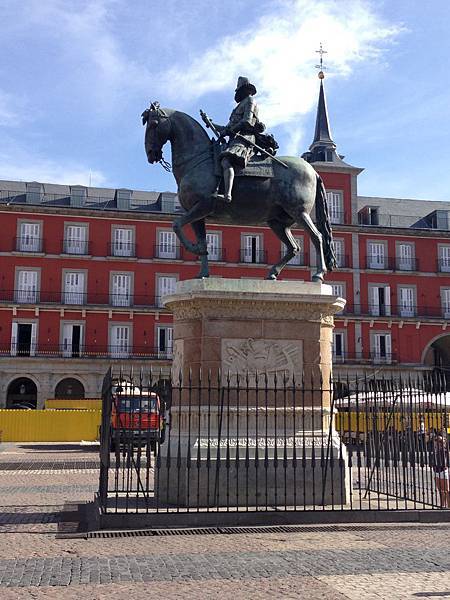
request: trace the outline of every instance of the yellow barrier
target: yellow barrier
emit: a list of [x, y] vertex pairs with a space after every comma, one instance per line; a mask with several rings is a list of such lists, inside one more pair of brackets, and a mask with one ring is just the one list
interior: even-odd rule
[[102, 406], [102, 400], [97, 398], [88, 399], [88, 398], [81, 399], [47, 399], [45, 403], [45, 409], [86, 409], [101, 410]]
[[88, 441], [98, 440], [101, 420], [101, 410], [38, 410], [0, 409], [0, 441], [5, 442], [74, 442], [83, 440]]
[[359, 433], [365, 433], [368, 431], [384, 431], [391, 428], [398, 432], [403, 432], [410, 428], [414, 431], [420, 432], [421, 428], [421, 417], [423, 417], [425, 431], [444, 428], [449, 417], [443, 412], [417, 413], [381, 412], [373, 413], [361, 411], [362, 412], [340, 412], [336, 413], [335, 426], [340, 433], [348, 432]]

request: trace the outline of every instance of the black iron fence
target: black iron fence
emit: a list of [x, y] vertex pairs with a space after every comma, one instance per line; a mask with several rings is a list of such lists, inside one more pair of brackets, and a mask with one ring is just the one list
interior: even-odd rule
[[409, 379], [347, 379], [326, 383], [312, 380], [278, 379], [271, 375], [248, 374], [244, 377], [218, 375], [201, 379], [199, 374], [175, 385], [156, 373], [120, 374], [115, 378], [109, 371], [104, 383], [99, 502], [103, 514], [164, 514], [217, 512], [344, 511], [406, 510], [450, 508], [449, 461], [450, 394], [445, 378], [431, 376]]

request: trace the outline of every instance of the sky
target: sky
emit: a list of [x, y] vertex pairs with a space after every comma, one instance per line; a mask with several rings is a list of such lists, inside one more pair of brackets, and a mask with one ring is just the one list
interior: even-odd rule
[[[325, 85], [333, 140], [348, 163], [365, 169], [358, 179], [359, 195], [450, 200], [450, 117], [450, 71], [446, 63], [450, 54], [450, 0], [243, 0], [103, 0], [0, 0], [0, 179], [87, 185], [176, 192], [175, 180], [158, 165], [149, 165], [145, 156], [140, 115], [152, 100], [197, 117], [201, 107], [217, 122], [225, 124], [234, 105], [234, 91], [238, 75], [247, 76], [257, 86], [260, 117], [280, 143], [279, 155], [301, 155], [312, 142], [319, 83], [317, 77], [318, 49], [321, 42], [327, 51]], [[170, 148], [166, 147], [163, 155], [170, 161]]]

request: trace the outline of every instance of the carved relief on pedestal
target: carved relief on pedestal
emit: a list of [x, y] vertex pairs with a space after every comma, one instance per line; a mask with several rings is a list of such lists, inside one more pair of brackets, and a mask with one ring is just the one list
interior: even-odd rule
[[267, 373], [269, 384], [273, 384], [275, 375], [280, 386], [285, 378], [289, 381], [295, 375], [297, 379], [301, 377], [303, 365], [303, 348], [302, 341], [283, 340], [223, 339], [221, 351], [221, 364], [224, 383], [230, 378], [230, 383], [236, 383], [237, 375], [241, 376], [243, 383], [248, 373], [250, 382], [254, 384], [256, 380], [256, 374], [258, 374], [258, 381], [262, 383]]

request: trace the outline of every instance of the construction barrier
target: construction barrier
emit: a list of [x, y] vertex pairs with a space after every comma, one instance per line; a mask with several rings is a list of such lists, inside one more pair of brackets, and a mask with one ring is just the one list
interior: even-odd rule
[[102, 398], [83, 398], [81, 399], [47, 399], [45, 402], [45, 409], [86, 409], [101, 410], [102, 406]]
[[36, 410], [0, 409], [0, 442], [63, 442], [94, 441], [99, 439], [99, 432], [101, 420], [101, 410]]

